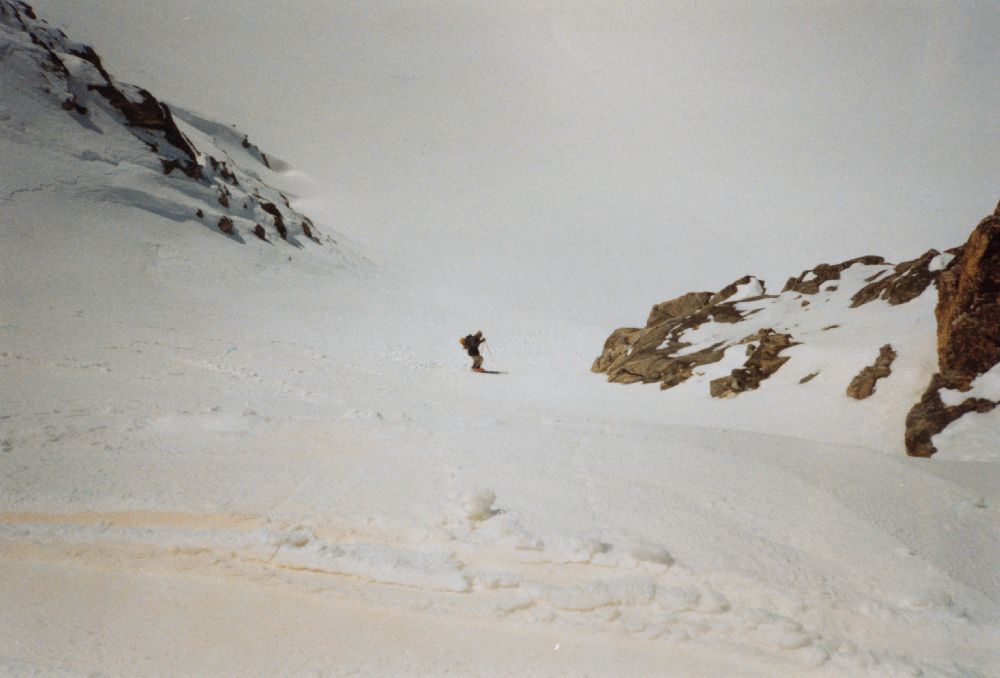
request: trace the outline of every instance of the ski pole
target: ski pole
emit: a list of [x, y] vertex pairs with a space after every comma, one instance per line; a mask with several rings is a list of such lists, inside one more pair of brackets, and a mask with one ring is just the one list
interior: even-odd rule
[[484, 344], [484, 345], [489, 356], [491, 360], [491, 362], [496, 362], [489, 345], [485, 343]]

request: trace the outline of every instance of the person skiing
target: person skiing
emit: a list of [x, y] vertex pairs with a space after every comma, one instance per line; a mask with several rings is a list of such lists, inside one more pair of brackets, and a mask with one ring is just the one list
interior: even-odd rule
[[460, 344], [467, 350], [469, 356], [473, 358], [472, 371], [483, 372], [482, 365], [483, 361], [483, 357], [479, 352], [478, 347], [486, 340], [481, 331], [477, 331], [474, 335], [470, 334], [460, 340]]

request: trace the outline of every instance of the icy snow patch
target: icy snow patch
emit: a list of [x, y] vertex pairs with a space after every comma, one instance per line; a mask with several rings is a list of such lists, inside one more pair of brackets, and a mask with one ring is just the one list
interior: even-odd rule
[[279, 565], [335, 574], [354, 576], [380, 583], [451, 592], [466, 592], [470, 586], [459, 565], [449, 553], [438, 551], [425, 552], [401, 549], [379, 544], [365, 544], [361, 543], [335, 544], [314, 538], [304, 541], [298, 540], [280, 546], [272, 561]]
[[994, 401], [1000, 401], [1000, 362], [972, 381], [970, 390], [964, 392], [956, 389], [940, 389], [939, 394], [943, 403], [949, 407], [959, 405], [967, 399], [972, 398], [982, 398]]
[[998, 442], [997, 433], [1000, 429], [1000, 406], [987, 413], [968, 412], [950, 425], [942, 432], [932, 438], [932, 443], [937, 449], [933, 459], [1000, 463], [1000, 442]]
[[753, 277], [748, 283], [737, 286], [736, 291], [727, 301], [734, 301], [744, 299], [748, 297], [760, 296], [765, 293], [764, 287], [759, 279]]
[[572, 586], [554, 586], [535, 583], [528, 585], [533, 594], [546, 600], [558, 609], [573, 611], [588, 611], [613, 605], [637, 605], [652, 602], [656, 589], [655, 579], [648, 576], [637, 576], [599, 580]]
[[928, 265], [928, 270], [931, 272], [936, 272], [942, 270], [954, 259], [954, 255], [947, 253], [942, 253], [931, 259]]

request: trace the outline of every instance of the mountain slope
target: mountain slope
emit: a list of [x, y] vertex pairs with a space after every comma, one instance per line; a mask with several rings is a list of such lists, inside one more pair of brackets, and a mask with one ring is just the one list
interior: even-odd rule
[[[239, 188], [213, 174], [205, 183], [164, 165], [101, 95], [89, 92], [87, 117], [64, 109], [36, 80], [43, 51], [17, 32], [4, 46], [2, 154], [21, 170], [2, 175], [0, 325], [0, 672], [16, 675], [326, 675], [359, 674], [680, 675], [989, 675], [997, 672], [999, 522], [996, 463], [909, 459], [897, 451], [904, 412], [890, 412], [904, 350], [870, 400], [887, 405], [856, 425], [855, 401], [833, 408], [803, 399], [789, 362], [752, 392], [722, 401], [694, 377], [670, 390], [610, 387], [584, 367], [597, 333], [569, 313], [553, 317], [522, 312], [502, 322], [483, 307], [474, 318], [447, 305], [456, 293], [393, 276], [337, 243], [316, 244], [292, 230], [298, 217], [263, 186], [290, 228], [287, 244], [263, 213], [218, 205], [218, 187]], [[275, 162], [270, 171], [236, 133], [172, 106], [170, 115], [192, 146], [227, 163], [246, 193], [256, 174], [276, 186], [292, 180]], [[511, 373], [488, 379], [472, 373], [456, 340], [486, 317], [490, 363]], [[876, 357], [865, 349], [840, 369], [832, 340], [823, 379], [854, 373]], [[244, 245], [219, 231], [214, 217], [231, 214]], [[914, 331], [928, 341], [922, 355], [933, 364], [933, 341], [922, 319]], [[268, 244], [246, 233], [255, 218], [267, 229]], [[934, 306], [925, 294], [891, 312]], [[395, 234], [404, 249], [415, 236], [403, 227]], [[878, 300], [856, 312], [883, 312]]]
[[[990, 414], [999, 401], [990, 388], [961, 397], [980, 376], [990, 384], [1000, 350], [993, 279], [1000, 268], [1000, 256], [991, 253], [1000, 241], [996, 233], [997, 214], [982, 222], [966, 245], [942, 254], [932, 249], [918, 258], [894, 266], [878, 256], [859, 257], [834, 265], [822, 264], [788, 280], [780, 294], [767, 294], [764, 282], [748, 275], [717, 292], [694, 292], [653, 306], [645, 328], [619, 328], [610, 335], [591, 369], [618, 383], [659, 383], [663, 390], [690, 381], [716, 398], [733, 398], [772, 380], [788, 388], [787, 399], [817, 401], [830, 410], [850, 408], [855, 418], [869, 418], [891, 410], [906, 427], [896, 444], [913, 456], [930, 456], [938, 450], [931, 441], [966, 413]], [[995, 460], [998, 449], [985, 433], [995, 426], [996, 416], [969, 416], [963, 423], [964, 441], [948, 435], [946, 456]], [[946, 406], [937, 395], [942, 388], [956, 394]], [[848, 398], [867, 402], [863, 408], [849, 404]]]
[[252, 235], [262, 240], [285, 241], [296, 247], [336, 243], [316, 230], [310, 219], [292, 209], [286, 196], [266, 183], [261, 175], [272, 175], [267, 157], [235, 130], [183, 111], [175, 111], [142, 88], [120, 83], [107, 71], [94, 49], [75, 42], [37, 18], [30, 6], [9, 0], [0, 3], [4, 69], [2, 74], [4, 90], [22, 94], [5, 101], [2, 114], [4, 154], [12, 168], [0, 185], [5, 200], [46, 185], [36, 164], [39, 153], [92, 163], [115, 181], [91, 189], [102, 192], [104, 200], [151, 210], [178, 222], [200, 222], [243, 244]]

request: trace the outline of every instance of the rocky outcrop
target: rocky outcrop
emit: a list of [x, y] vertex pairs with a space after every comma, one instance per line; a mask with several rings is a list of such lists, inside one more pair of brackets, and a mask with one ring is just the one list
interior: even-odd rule
[[970, 412], [983, 413], [991, 411], [999, 403], [981, 398], [968, 398], [957, 405], [948, 406], [942, 401], [940, 390], [959, 388], [965, 380], [955, 381], [940, 373], [933, 376], [929, 385], [918, 403], [913, 406], [906, 417], [904, 441], [908, 456], [923, 457], [931, 457], [937, 450], [932, 441], [932, 437], [940, 433], [955, 420]]
[[[756, 389], [792, 359], [785, 350], [841, 326], [844, 311], [880, 299], [895, 307], [920, 297], [936, 282], [938, 295], [937, 318], [939, 372], [906, 419], [905, 446], [910, 455], [929, 456], [934, 453], [932, 438], [965, 413], [989, 411], [998, 404], [982, 396], [959, 400], [975, 379], [1000, 361], [1000, 204], [995, 213], [978, 226], [965, 245], [942, 254], [933, 249], [912, 260], [893, 265], [876, 256], [857, 257], [838, 264], [821, 264], [788, 280], [781, 295], [766, 295], [763, 283], [747, 275], [716, 292], [690, 292], [652, 307], [645, 327], [623, 327], [612, 332], [591, 369], [618, 383], [657, 383], [665, 390], [696, 377], [705, 377], [711, 397], [728, 398]], [[898, 350], [886, 342], [873, 363], [860, 370], [846, 387], [846, 398], [868, 399], [891, 373]], [[731, 349], [745, 345], [746, 361], [722, 376], [712, 365], [734, 355]], [[819, 374], [815, 361], [794, 378], [798, 384], [807, 384]], [[831, 309], [838, 322], [823, 322], [825, 309]], [[853, 266], [862, 266], [847, 276], [842, 274]], [[951, 389], [942, 399], [942, 389]]]
[[614, 331], [605, 342], [603, 351], [590, 368], [595, 372], [608, 374], [609, 381], [625, 384], [634, 383], [659, 383], [663, 390], [681, 384], [692, 376], [698, 367], [720, 361], [724, 357], [726, 349], [738, 343], [747, 343], [738, 340], [713, 343], [692, 351], [685, 350], [692, 345], [681, 338], [685, 332], [696, 329], [706, 323], [735, 324], [756, 311], [740, 311], [739, 304], [766, 298], [764, 283], [751, 276], [745, 276], [717, 292], [692, 292], [656, 305], [651, 309], [645, 328], [620, 328]]
[[763, 380], [772, 375], [790, 359], [786, 356], [779, 355], [781, 351], [796, 344], [791, 335], [778, 333], [770, 329], [761, 329], [757, 335], [745, 338], [745, 342], [756, 342], [748, 347], [748, 358], [742, 367], [733, 370], [730, 375], [712, 380], [710, 384], [710, 393], [711, 397], [727, 398], [734, 397], [740, 393], [758, 388]]
[[311, 221], [307, 217], [303, 217], [301, 222], [300, 227], [303, 233], [306, 237], [310, 239], [314, 239], [312, 231], [313, 226]]
[[[621, 362], [623, 358], [627, 358], [631, 353], [634, 341], [643, 330], [639, 328], [617, 328], [605, 341], [602, 353], [594, 362], [591, 369], [595, 373], [609, 373], [609, 381], [613, 381], [610, 369], [615, 365]], [[641, 377], [637, 376], [630, 381], [621, 381], [618, 383], [632, 383], [636, 381], [642, 381]]]
[[873, 365], [864, 367], [852, 380], [846, 390], [848, 396], [860, 400], [870, 397], [874, 392], [878, 380], [887, 377], [891, 374], [891, 366], [896, 357], [896, 353], [889, 343], [880, 348], [879, 354]]
[[980, 223], [957, 255], [940, 275], [938, 284], [939, 300], [936, 310], [939, 367], [942, 372], [970, 380], [988, 370], [1000, 360], [1000, 204], [994, 213]]
[[956, 255], [938, 278], [938, 303], [936, 308], [938, 369], [920, 400], [907, 415], [905, 439], [907, 453], [912, 456], [931, 456], [937, 451], [931, 440], [953, 421], [969, 412], [987, 412], [999, 403], [981, 398], [968, 398], [956, 405], [946, 406], [940, 395], [941, 389], [953, 389], [961, 392], [969, 390], [974, 379], [989, 370], [1000, 361], [1000, 203], [995, 212], [980, 223], [963, 246], [952, 251]]
[[676, 298], [654, 305], [651, 310], [647, 320], [647, 328], [662, 322], [696, 313], [705, 307], [713, 296], [712, 292], [691, 292]]
[[919, 258], [898, 264], [892, 274], [881, 276], [857, 292], [852, 299], [851, 307], [857, 307], [879, 298], [883, 299], [891, 305], [896, 305], [908, 302], [917, 297], [937, 278], [938, 272], [931, 270], [931, 262], [941, 253], [931, 248]]
[[781, 292], [792, 291], [807, 295], [812, 295], [818, 293], [824, 283], [833, 280], [839, 280], [842, 272], [852, 266], [859, 263], [867, 265], [881, 264], [885, 261], [882, 257], [870, 255], [855, 258], [834, 265], [826, 264], [820, 264], [812, 269], [804, 271], [796, 278], [789, 278]]
[[[63, 71], [68, 81], [73, 77], [62, 61], [61, 53], [76, 57], [90, 64], [98, 76], [86, 84], [86, 89], [97, 92], [122, 114], [129, 126], [147, 133], [135, 135], [155, 152], [164, 152], [166, 156], [161, 158], [166, 168], [179, 168], [191, 178], [201, 179], [201, 169], [194, 146], [178, 127], [168, 106], [155, 98], [149, 91], [135, 86], [118, 83], [106, 70], [100, 57], [90, 46], [68, 43], [63, 35], [52, 36], [50, 31], [42, 30], [39, 25], [45, 23], [33, 18], [31, 24], [22, 21], [22, 26], [33, 36], [33, 42], [47, 50], [49, 61], [63, 64]], [[69, 100], [72, 104], [71, 109], [82, 115], [87, 115], [87, 109], [77, 102], [77, 95], [73, 94]], [[11, 3], [17, 12], [17, 6], [30, 12], [30, 7], [21, 3]], [[49, 40], [44, 39], [39, 36], [44, 34]], [[171, 150], [160, 148], [164, 146]]]
[[259, 202], [262, 209], [272, 217], [275, 228], [282, 239], [287, 240], [288, 233], [285, 225], [283, 216], [277, 206], [272, 202]]
[[[270, 223], [254, 210], [257, 204], [267, 213], [280, 239], [300, 248], [304, 239], [319, 244], [336, 241], [320, 234], [308, 218], [296, 212], [282, 193], [263, 182], [260, 169], [272, 167], [266, 156], [240, 132], [185, 111], [171, 108], [146, 89], [116, 80], [92, 47], [70, 40], [64, 33], [38, 18], [32, 7], [19, 0], [0, 0], [0, 26], [6, 54], [16, 54], [16, 60], [5, 60], [4, 67], [19, 70], [29, 87], [34, 86], [60, 110], [75, 118], [81, 127], [96, 133], [119, 133], [118, 126], [143, 144], [153, 156], [147, 165], [162, 170], [163, 175], [194, 181], [199, 186], [181, 191], [191, 198], [190, 210], [215, 211], [223, 207], [219, 229], [232, 235], [254, 233], [257, 222]], [[247, 243], [242, 237], [233, 237], [233, 242]], [[199, 149], [191, 139], [198, 139]]]

